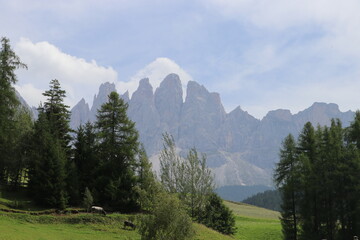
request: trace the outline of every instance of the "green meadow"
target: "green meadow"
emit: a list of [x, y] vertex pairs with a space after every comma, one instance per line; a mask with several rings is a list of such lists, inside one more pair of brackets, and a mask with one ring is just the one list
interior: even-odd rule
[[[19, 213], [11, 213], [0, 211], [0, 240], [46, 240], [50, 239], [59, 240], [76, 239], [80, 240], [93, 239], [112, 239], [135, 240], [140, 240], [141, 238], [137, 231], [123, 228], [123, 221], [127, 219], [136, 219], [135, 215], [115, 214], [110, 214], [106, 216], [96, 214], [78, 213], [80, 214], [44, 215], [34, 215]], [[258, 239], [265, 240], [277, 240], [281, 239], [281, 226], [279, 220], [279, 213], [245, 204], [229, 202], [225, 202], [227, 206], [232, 209], [236, 216], [236, 223], [237, 231], [234, 236], [226, 236], [212, 230], [200, 224], [194, 223], [195, 235], [195, 240], [228, 240], [233, 239], [254, 240]], [[14, 205], [14, 201], [4, 198], [0, 198], [0, 208], [5, 209], [9, 209], [9, 205]]]

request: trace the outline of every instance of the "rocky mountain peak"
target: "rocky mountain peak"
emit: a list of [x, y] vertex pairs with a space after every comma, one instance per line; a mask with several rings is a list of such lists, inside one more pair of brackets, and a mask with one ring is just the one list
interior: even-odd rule
[[84, 98], [83, 98], [72, 108], [71, 112], [70, 127], [73, 129], [75, 129], [82, 124], [85, 124], [88, 120], [89, 122], [90, 115], [90, 111], [88, 103], [87, 104]]
[[153, 105], [154, 103], [153, 88], [150, 83], [148, 78], [143, 78], [145, 79], [141, 79], [139, 83], [138, 89], [134, 92], [130, 101], [133, 104], [137, 104], [142, 102], [146, 102], [149, 104]]
[[169, 74], [161, 83], [159, 87], [155, 90], [155, 105], [159, 115], [163, 130], [170, 133], [176, 139], [178, 135], [177, 132], [178, 125], [180, 120], [180, 116], [183, 103], [183, 98], [182, 100], [183, 93], [180, 79], [178, 75], [174, 74]]
[[161, 82], [160, 87], [164, 88], [175, 89], [181, 88], [181, 81], [178, 75], [173, 73], [172, 73], [168, 75], [167, 75], [163, 81]]
[[269, 111], [267, 115], [265, 116], [263, 120], [265, 121], [268, 120], [274, 120], [291, 121], [292, 119], [292, 115], [290, 111], [291, 110], [283, 109], [276, 109], [278, 110]]
[[104, 103], [108, 101], [108, 96], [111, 92], [116, 91], [115, 84], [113, 83], [105, 82], [107, 83], [102, 83], [99, 88], [99, 94], [94, 96], [93, 104], [91, 108], [91, 121], [95, 121], [97, 111], [101, 106]]
[[128, 103], [130, 101], [129, 92], [130, 91], [126, 91], [122, 96], [121, 94], [122, 99], [126, 102]]

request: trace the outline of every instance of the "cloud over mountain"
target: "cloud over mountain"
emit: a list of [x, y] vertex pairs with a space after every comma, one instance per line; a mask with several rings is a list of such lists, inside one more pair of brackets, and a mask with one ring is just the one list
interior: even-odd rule
[[97, 90], [99, 84], [106, 82], [115, 82], [117, 79], [117, 72], [110, 67], [99, 66], [94, 60], [90, 61], [67, 54], [60, 49], [48, 42], [42, 42], [34, 43], [28, 39], [23, 38], [16, 44], [15, 49], [21, 60], [28, 65], [28, 70], [20, 70], [18, 73], [20, 79], [16, 88], [25, 99], [33, 106], [37, 106], [43, 99], [40, 93], [48, 89], [49, 82], [53, 79], [58, 79], [67, 93], [66, 103], [72, 106], [83, 97], [89, 102]]
[[162, 81], [168, 74], [175, 73], [180, 77], [182, 86], [185, 93], [186, 86], [188, 81], [192, 80], [192, 77], [183, 69], [179, 65], [169, 58], [162, 57], [156, 59], [152, 62], [147, 65], [142, 69], [138, 71], [135, 75], [131, 77], [130, 81], [126, 82], [118, 82], [117, 86], [117, 90], [124, 93], [127, 89], [131, 95], [137, 88], [141, 79], [145, 78], [149, 78], [149, 81], [155, 90], [159, 86]]

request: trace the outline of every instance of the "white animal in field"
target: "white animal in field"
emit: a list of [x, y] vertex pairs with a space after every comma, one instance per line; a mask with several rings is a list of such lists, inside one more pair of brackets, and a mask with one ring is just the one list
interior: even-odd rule
[[95, 212], [104, 214], [105, 216], [106, 214], [106, 213], [102, 207], [96, 206], [92, 206], [91, 208], [91, 212]]

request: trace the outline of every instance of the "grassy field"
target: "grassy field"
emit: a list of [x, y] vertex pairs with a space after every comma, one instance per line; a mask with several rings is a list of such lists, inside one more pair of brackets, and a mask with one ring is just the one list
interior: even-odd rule
[[[123, 229], [123, 222], [125, 219], [134, 218], [134, 216], [121, 214], [111, 214], [107, 216], [83, 213], [79, 214], [47, 215], [40, 215], [40, 216], [18, 213], [9, 213], [0, 211], [0, 240], [32, 240], [53, 239], [58, 240], [77, 239], [81, 240], [90, 239], [112, 239], [135, 240], [140, 240], [140, 235], [135, 231]], [[250, 240], [254, 240], [258, 239], [265, 240], [277, 240], [281, 239], [281, 227], [278, 218], [280, 213], [244, 204], [226, 202], [227, 206], [232, 209], [236, 216], [237, 233], [231, 237], [220, 234], [200, 224], [194, 223], [195, 233], [196, 231], [195, 240], [229, 240], [233, 239]], [[3, 196], [0, 199], [0, 208], [4, 208], [8, 209], [11, 206], [16, 205], [11, 196]], [[25, 202], [20, 203], [23, 209], [27, 210], [31, 205]]]
[[241, 203], [225, 202], [226, 205], [233, 211], [236, 216], [236, 223], [237, 231], [234, 237], [235, 239], [248, 240], [254, 240], [258, 239], [265, 240], [278, 240], [282, 239], [281, 231], [281, 227], [279, 219], [280, 214], [277, 212]]

